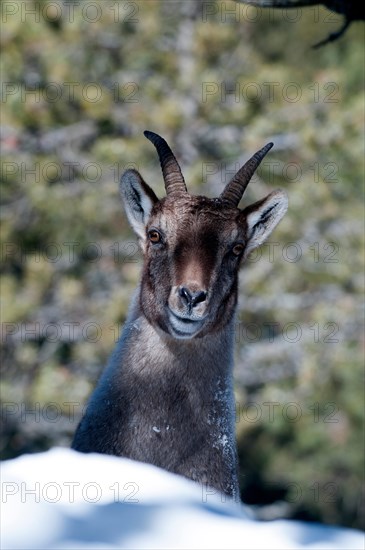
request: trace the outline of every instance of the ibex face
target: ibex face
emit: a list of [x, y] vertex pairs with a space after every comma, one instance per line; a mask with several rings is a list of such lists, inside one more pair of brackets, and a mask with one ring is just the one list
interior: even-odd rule
[[137, 171], [129, 170], [122, 175], [120, 188], [128, 217], [140, 240], [144, 255], [144, 264], [140, 297], [140, 307], [149, 322], [174, 338], [183, 339], [202, 337], [223, 327], [232, 317], [236, 305], [238, 270], [241, 262], [251, 250], [263, 243], [287, 210], [287, 197], [283, 191], [278, 190], [243, 210], [238, 209], [238, 204], [249, 181], [262, 159], [273, 145], [269, 144], [258, 152], [245, 164], [228, 184], [219, 198], [213, 199], [188, 194], [180, 168], [167, 143], [159, 136], [151, 132], [145, 132], [146, 137], [154, 144], [159, 155], [167, 193], [166, 197], [159, 200]]

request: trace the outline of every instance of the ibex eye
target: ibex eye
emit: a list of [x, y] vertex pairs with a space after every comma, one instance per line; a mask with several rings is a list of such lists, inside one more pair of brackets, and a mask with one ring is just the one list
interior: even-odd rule
[[156, 230], [150, 230], [148, 233], [148, 237], [150, 241], [154, 244], [156, 244], [160, 242], [161, 241], [161, 237], [160, 233]]
[[233, 254], [237, 256], [238, 256], [243, 252], [244, 246], [241, 244], [236, 244], [232, 249]]

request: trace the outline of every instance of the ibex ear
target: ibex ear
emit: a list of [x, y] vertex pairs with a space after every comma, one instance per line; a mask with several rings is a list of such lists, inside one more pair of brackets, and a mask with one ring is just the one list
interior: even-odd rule
[[265, 241], [282, 218], [286, 212], [288, 207], [288, 199], [286, 193], [281, 190], [276, 190], [263, 199], [247, 207], [241, 212], [240, 217], [244, 218], [247, 225], [247, 243], [245, 253], [246, 256], [250, 251], [259, 246]]
[[145, 182], [137, 170], [129, 169], [123, 173], [120, 182], [120, 193], [123, 200], [127, 216], [130, 223], [137, 235], [143, 239], [145, 238], [145, 228], [149, 218], [153, 205], [159, 200], [153, 191]]

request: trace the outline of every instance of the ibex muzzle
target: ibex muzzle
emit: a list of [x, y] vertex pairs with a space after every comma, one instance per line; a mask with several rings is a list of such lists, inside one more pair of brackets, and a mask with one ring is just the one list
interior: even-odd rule
[[242, 210], [237, 207], [251, 177], [273, 144], [268, 144], [253, 156], [235, 175], [217, 199], [189, 195], [177, 160], [164, 139], [150, 131], [144, 134], [155, 146], [159, 155], [167, 196], [160, 201], [136, 170], [128, 170], [122, 175], [120, 189], [128, 218], [138, 237], [144, 254], [142, 277], [121, 338], [107, 368], [104, 372], [75, 435], [73, 447], [84, 452], [100, 452], [124, 456], [151, 463], [215, 488], [231, 496], [238, 496], [237, 465], [234, 422], [233, 367], [234, 318], [237, 299], [238, 271], [241, 263], [252, 249], [262, 244], [283, 216], [287, 208], [287, 194], [278, 190]]

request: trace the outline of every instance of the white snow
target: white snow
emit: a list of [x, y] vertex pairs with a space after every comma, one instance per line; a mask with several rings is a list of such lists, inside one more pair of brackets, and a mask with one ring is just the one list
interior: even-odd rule
[[285, 520], [266, 522], [255, 521], [246, 507], [231, 501], [212, 489], [205, 489], [190, 481], [150, 465], [112, 456], [93, 454], [84, 455], [68, 449], [55, 448], [48, 452], [24, 456], [2, 463], [2, 510], [1, 548], [5, 550], [100, 549], [248, 549], [253, 550], [338, 549], [355, 550], [364, 548], [364, 534], [358, 531]]

